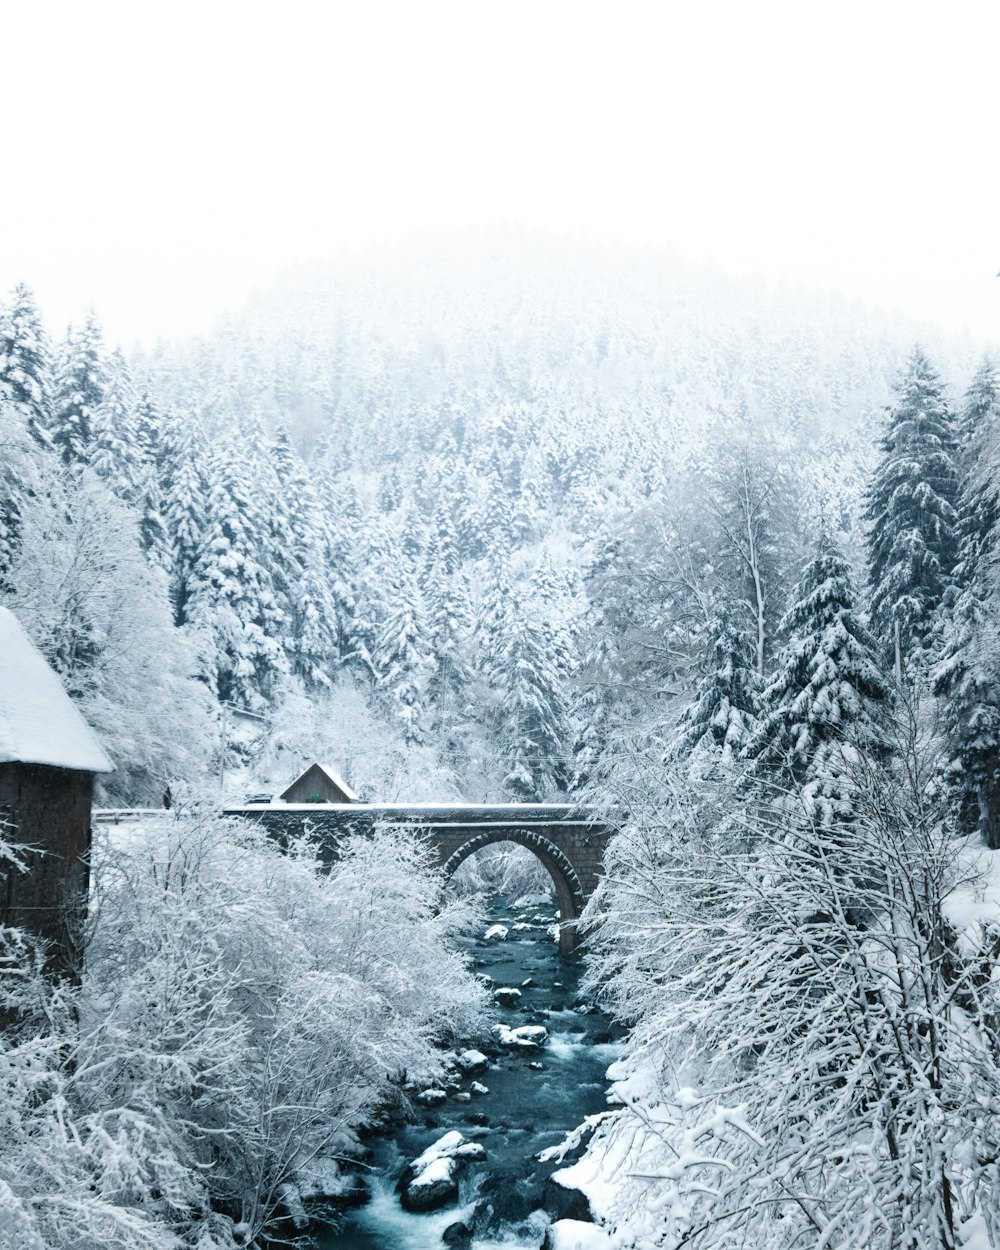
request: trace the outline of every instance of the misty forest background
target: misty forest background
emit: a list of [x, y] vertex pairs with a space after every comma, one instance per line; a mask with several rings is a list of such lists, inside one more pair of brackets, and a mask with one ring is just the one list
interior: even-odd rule
[[897, 612], [880, 583], [902, 574], [866, 548], [866, 511], [888, 406], [901, 403], [918, 335], [930, 359], [919, 382], [940, 400], [946, 466], [921, 468], [943, 500], [928, 586], [903, 622], [931, 664], [951, 645], [955, 595], [971, 581], [969, 559], [960, 560], [959, 492], [994, 463], [992, 416], [997, 380], [971, 342], [928, 339], [926, 330], [835, 298], [766, 288], [657, 256], [505, 238], [409, 249], [286, 280], [204, 338], [127, 358], [104, 341], [96, 316], [52, 341], [26, 287], [12, 293], [0, 320], [3, 473], [0, 500], [0, 587], [80, 704], [118, 764], [103, 790], [108, 803], [159, 803], [164, 788], [217, 776], [224, 734], [219, 701], [265, 715], [261, 732], [224, 748], [241, 781], [282, 786], [312, 757], [338, 764], [363, 797], [549, 799], [650, 759], [698, 744], [697, 725], [738, 754], [765, 706], [781, 648], [794, 641], [791, 594], [822, 536], [853, 568], [853, 605], [886, 641]]
[[[586, 1126], [589, 1166], [608, 1175], [590, 1200], [619, 1246], [997, 1247], [1000, 1243], [1000, 925], [985, 847], [1000, 846], [1000, 575], [998, 569], [1000, 373], [976, 345], [834, 298], [736, 280], [661, 255], [498, 235], [385, 250], [287, 279], [201, 338], [126, 356], [104, 341], [96, 316], [50, 339], [28, 288], [17, 287], [0, 311], [0, 594], [59, 672], [118, 766], [100, 785], [105, 804], [157, 806], [170, 786], [182, 814], [127, 847], [96, 845], [92, 929], [83, 986], [63, 1011], [22, 959], [16, 987], [24, 1031], [0, 1049], [8, 1143], [0, 1205], [27, 1246], [246, 1247], [329, 1182], [306, 1176], [320, 1158], [335, 1175], [345, 1137], [389, 1095], [400, 1068], [441, 1067], [441, 1043], [481, 1024], [485, 995], [449, 945], [470, 916], [413, 847], [376, 838], [327, 877], [307, 845], [288, 856], [216, 813], [220, 773], [235, 791], [283, 788], [313, 758], [339, 766], [363, 799], [546, 800], [576, 795], [613, 826], [604, 878], [588, 908], [588, 987], [629, 1028], [609, 1113]], [[297, 1107], [279, 1146], [267, 1124]], [[235, 708], [255, 713], [254, 730], [235, 729]], [[263, 1057], [289, 1056], [278, 1082]]]

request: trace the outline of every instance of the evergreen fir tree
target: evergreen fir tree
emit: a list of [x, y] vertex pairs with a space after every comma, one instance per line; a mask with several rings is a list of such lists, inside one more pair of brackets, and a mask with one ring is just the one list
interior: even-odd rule
[[0, 305], [0, 588], [4, 582], [21, 546], [23, 509], [36, 485], [38, 449], [52, 450], [46, 427], [49, 413], [47, 387], [48, 353], [31, 294], [25, 286], [17, 286], [9, 306]]
[[851, 810], [852, 778], [860, 754], [880, 751], [878, 707], [889, 698], [889, 687], [877, 663], [874, 642], [857, 617], [848, 566], [828, 538], [824, 538], [793, 594], [793, 601], [780, 626], [790, 639], [778, 654], [776, 672], [762, 695], [761, 719], [745, 751], [752, 775], [784, 791], [800, 794], [815, 817], [827, 825], [849, 818]]
[[502, 689], [500, 733], [502, 750], [508, 764], [503, 785], [518, 799], [540, 801], [565, 786], [568, 775], [568, 754], [572, 738], [565, 693], [547, 650], [543, 632], [519, 612], [512, 619], [502, 652], [504, 682]]
[[52, 440], [66, 465], [90, 463], [94, 433], [94, 416], [103, 401], [107, 384], [107, 370], [101, 330], [94, 314], [89, 313], [81, 330], [70, 328], [58, 354], [52, 408]]
[[387, 695], [393, 717], [401, 723], [405, 742], [410, 745], [420, 744], [424, 737], [425, 708], [424, 703], [427, 681], [433, 667], [426, 631], [423, 606], [417, 585], [411, 575], [400, 572], [391, 591], [387, 614], [378, 627], [373, 655], [373, 662], [379, 688]]
[[188, 619], [192, 584], [205, 541], [208, 523], [204, 461], [206, 457], [206, 441], [200, 421], [193, 415], [184, 420], [175, 419], [170, 423], [166, 434], [165, 473], [163, 511], [171, 552], [171, 593], [176, 625], [184, 625]]
[[458, 533], [454, 522], [451, 499], [446, 493], [442, 493], [435, 508], [428, 535], [426, 555], [428, 569], [434, 569], [438, 565], [445, 576], [450, 577], [455, 573], [460, 564]]
[[23, 283], [14, 288], [10, 305], [0, 307], [0, 402], [10, 403], [22, 416], [27, 430], [37, 444], [46, 447], [51, 445], [49, 426], [51, 419], [51, 363], [49, 347], [32, 294]]
[[467, 649], [472, 630], [472, 622], [467, 587], [458, 572], [449, 574], [444, 557], [430, 568], [426, 580], [426, 601], [428, 605], [430, 642], [435, 661], [435, 667], [428, 683], [427, 696], [437, 726], [447, 732], [455, 717], [456, 708], [460, 707], [470, 678]]
[[996, 533], [1000, 511], [1000, 482], [997, 477], [996, 468], [1000, 455], [1000, 369], [992, 359], [986, 359], [976, 373], [966, 393], [959, 417], [959, 442], [958, 465], [960, 474], [959, 513], [959, 557], [955, 580], [960, 590], [982, 581], [985, 570], [995, 551]]
[[561, 682], [566, 683], [575, 672], [578, 662], [575, 633], [571, 623], [570, 591], [565, 577], [557, 573], [549, 554], [545, 551], [533, 572], [529, 588], [529, 593], [534, 617], [539, 623], [548, 654]]
[[997, 605], [996, 565], [1000, 516], [1000, 485], [996, 474], [1000, 455], [1000, 371], [988, 360], [975, 376], [966, 395], [961, 415], [962, 436], [960, 462], [963, 471], [960, 500], [961, 534], [955, 592], [942, 616], [939, 631], [939, 657], [933, 673], [933, 690], [939, 695], [950, 755], [945, 774], [955, 794], [960, 823], [969, 832], [977, 828], [986, 844], [994, 850], [1000, 846], [1000, 670], [994, 640]]
[[952, 579], [958, 556], [958, 476], [956, 468], [956, 437], [952, 418], [939, 377], [919, 348], [912, 355], [889, 415], [879, 464], [867, 494], [866, 517], [869, 528], [869, 573], [871, 624], [876, 635], [888, 640], [898, 681], [916, 653], [920, 652], [933, 624], [934, 616]]
[[605, 759], [612, 735], [618, 664], [612, 640], [596, 632], [594, 640], [580, 666], [577, 692], [572, 705], [572, 721], [576, 728], [573, 744], [573, 761], [568, 784], [570, 791], [581, 791], [593, 780]]
[[233, 700], [249, 707], [259, 706], [269, 693], [275, 678], [288, 671], [280, 641], [282, 623], [269, 570], [272, 563], [264, 534], [255, 523], [251, 469], [241, 443], [219, 449], [207, 463], [207, 532], [192, 573], [188, 614], [193, 630], [201, 636], [206, 678], [221, 700]]
[[119, 496], [127, 500], [135, 499], [140, 474], [141, 454], [137, 446], [136, 419], [137, 400], [127, 364], [117, 351], [108, 363], [101, 402], [91, 415], [91, 437], [88, 452], [89, 464], [111, 487]]
[[286, 428], [282, 424], [270, 449], [274, 494], [267, 521], [275, 554], [272, 578], [289, 623], [284, 645], [292, 671], [311, 686], [329, 686], [331, 673], [339, 663], [340, 622], [324, 554], [326, 534], [316, 493], [298, 454], [294, 450]]
[[153, 467], [158, 470], [162, 468], [165, 450], [163, 436], [164, 417], [148, 388], [142, 387], [136, 395], [132, 427], [137, 460], [142, 464]]
[[710, 650], [705, 673], [697, 687], [693, 700], [681, 715], [676, 750], [688, 756], [700, 750], [719, 756], [725, 766], [731, 767], [752, 737], [760, 707], [761, 683], [756, 670], [754, 636], [744, 605], [732, 605], [722, 600], [717, 607], [710, 631]]

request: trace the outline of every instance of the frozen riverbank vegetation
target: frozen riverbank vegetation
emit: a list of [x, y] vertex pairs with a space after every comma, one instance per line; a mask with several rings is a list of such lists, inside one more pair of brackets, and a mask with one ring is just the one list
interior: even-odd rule
[[451, 936], [471, 922], [466, 905], [440, 896], [440, 884], [413, 841], [389, 833], [353, 843], [327, 876], [306, 844], [280, 852], [253, 828], [194, 813], [120, 831], [96, 849], [94, 899], [82, 986], [53, 988], [36, 975], [30, 952], [7, 934], [2, 989], [16, 1020], [0, 1040], [0, 1244], [73, 1250], [225, 1248], [255, 1243], [295, 1207], [298, 1189], [320, 1174], [335, 1175], [337, 1156], [351, 1149], [354, 1128], [391, 1092], [390, 1082], [410, 1067], [433, 1073], [441, 1061], [434, 1043], [475, 1029], [483, 1009], [483, 992], [451, 945]]
[[724, 788], [699, 806], [686, 788], [669, 794], [670, 823], [624, 830], [611, 847], [608, 875], [593, 909], [603, 928], [588, 974], [592, 985], [632, 1028], [624, 1058], [612, 1070], [617, 1107], [592, 1121], [593, 1137], [586, 1157], [562, 1174], [567, 1184], [586, 1190], [596, 1211], [626, 1244], [645, 1249], [743, 1244], [777, 1249], [796, 1245], [888, 1247], [956, 1246], [974, 1229], [997, 1245], [997, 1143], [1000, 1138], [1000, 1037], [995, 969], [1000, 933], [1000, 913], [991, 880], [993, 851], [965, 849], [930, 794], [927, 763], [911, 751], [896, 764], [858, 765], [849, 788], [853, 816], [832, 828], [784, 805], [749, 805]]

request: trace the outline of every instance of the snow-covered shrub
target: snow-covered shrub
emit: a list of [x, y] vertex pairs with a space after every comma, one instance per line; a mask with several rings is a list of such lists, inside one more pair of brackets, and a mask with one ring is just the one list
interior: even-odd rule
[[962, 1221], [978, 1211], [997, 1246], [997, 1147], [1000, 1140], [1000, 1048], [993, 981], [996, 936], [958, 943], [947, 917], [948, 902], [962, 876], [960, 845], [930, 799], [928, 756], [912, 742], [900, 741], [895, 766], [861, 768], [854, 778], [853, 817], [834, 828], [780, 811], [733, 809], [721, 835], [717, 795], [713, 821], [678, 789], [668, 827], [628, 827], [613, 842], [591, 917], [603, 922], [589, 970], [591, 984], [634, 1029], [614, 1075], [620, 1106], [597, 1121], [587, 1159], [570, 1170], [569, 1182], [587, 1187], [598, 1174], [611, 1185], [591, 1190], [601, 1214], [649, 1247], [752, 1245], [760, 1250], [804, 1245], [891, 1250], [957, 1246]]
[[[408, 1069], [438, 1071], [443, 1053], [434, 1043], [477, 1026], [485, 997], [449, 941], [471, 918], [464, 904], [444, 898], [422, 842], [392, 831], [352, 841], [328, 874], [304, 841], [283, 853], [257, 829], [195, 810], [140, 827], [121, 827], [95, 845], [92, 927], [83, 986], [70, 1004], [60, 992], [38, 988], [32, 1021], [0, 1044], [0, 1172], [12, 1191], [1, 1218], [23, 1218], [25, 1246], [36, 1233], [46, 1246], [171, 1248], [192, 1245], [211, 1227], [213, 1245], [225, 1245], [230, 1220], [257, 1239], [282, 1215], [299, 1179], [317, 1159], [334, 1158], [367, 1112], [390, 1093], [390, 1082]], [[20, 958], [21, 983], [34, 976], [29, 959]]]

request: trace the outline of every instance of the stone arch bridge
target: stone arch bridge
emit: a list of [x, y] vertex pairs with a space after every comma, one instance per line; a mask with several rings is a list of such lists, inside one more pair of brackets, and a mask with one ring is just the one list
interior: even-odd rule
[[226, 814], [255, 820], [279, 840], [307, 831], [318, 836], [326, 859], [335, 861], [339, 839], [358, 833], [369, 833], [378, 825], [410, 829], [428, 839], [438, 863], [449, 877], [468, 856], [485, 847], [508, 840], [526, 847], [542, 862], [552, 880], [560, 913], [560, 951], [570, 955], [578, 938], [574, 924], [597, 883], [610, 830], [577, 807], [563, 804], [411, 804], [407, 805], [278, 803], [252, 803], [226, 808]]

